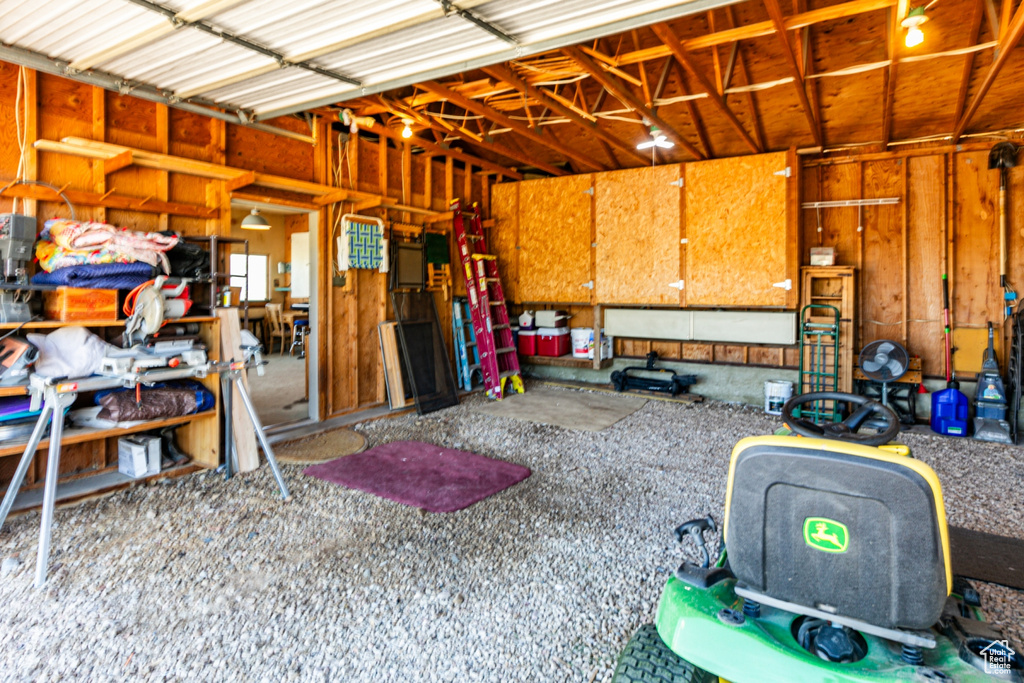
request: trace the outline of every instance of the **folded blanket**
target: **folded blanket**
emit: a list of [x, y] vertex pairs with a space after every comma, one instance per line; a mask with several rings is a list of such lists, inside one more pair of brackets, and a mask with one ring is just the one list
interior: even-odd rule
[[31, 278], [32, 284], [47, 285], [59, 285], [89, 289], [121, 289], [130, 290], [155, 277], [155, 268], [145, 263], [107, 263], [109, 264], [82, 265], [59, 268], [50, 272], [39, 272]]
[[37, 259], [41, 268], [48, 273], [59, 269], [82, 265], [92, 265], [134, 262], [128, 256], [121, 255], [106, 249], [98, 249], [90, 251], [69, 250], [59, 246], [50, 241], [41, 240], [36, 243], [35, 250]]
[[96, 222], [80, 222], [63, 219], [49, 219], [45, 224], [40, 239], [52, 242], [58, 247], [68, 250], [80, 252], [92, 252], [98, 250], [105, 250], [115, 255], [114, 262], [143, 262], [155, 266], [159, 264], [166, 274], [170, 272], [170, 265], [165, 253], [177, 244], [180, 239], [175, 235], [167, 235], [156, 232], [140, 232]]

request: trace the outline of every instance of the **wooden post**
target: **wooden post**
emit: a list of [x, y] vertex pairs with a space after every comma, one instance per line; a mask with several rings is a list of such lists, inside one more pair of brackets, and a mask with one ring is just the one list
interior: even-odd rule
[[[32, 69], [25, 69], [26, 78], [25, 105], [27, 112], [27, 118], [25, 122], [26, 130], [26, 165], [24, 171], [24, 180], [38, 180], [38, 152], [33, 146], [33, 142], [39, 139], [38, 102], [38, 76], [36, 71]], [[25, 215], [38, 216], [38, 201], [33, 199], [24, 199], [23, 204]]]
[[453, 161], [451, 157], [445, 157], [445, 208], [447, 209], [454, 197], [454, 192]]
[[[105, 107], [106, 91], [94, 85], [91, 89], [92, 99], [92, 139], [105, 142]], [[104, 162], [101, 158], [91, 162], [93, 185], [93, 192], [102, 195], [106, 192], [106, 175], [104, 169]], [[106, 222], [107, 218], [106, 207], [101, 206], [95, 208], [93, 213], [94, 219], [99, 222]]]
[[[167, 105], [156, 103], [156, 135], [160, 153], [169, 155], [169, 111]], [[167, 201], [169, 197], [169, 172], [162, 171], [158, 174], [156, 197], [163, 201]], [[167, 213], [160, 213], [158, 222], [159, 230], [167, 230], [169, 226], [169, 218]]]
[[425, 153], [424, 158], [425, 169], [424, 172], [424, 185], [425, 207], [429, 209], [434, 209], [432, 196], [433, 190], [433, 157], [429, 156]]
[[463, 195], [464, 193], [463, 203], [467, 209], [472, 205], [472, 166], [467, 163], [464, 170], [464, 186]]

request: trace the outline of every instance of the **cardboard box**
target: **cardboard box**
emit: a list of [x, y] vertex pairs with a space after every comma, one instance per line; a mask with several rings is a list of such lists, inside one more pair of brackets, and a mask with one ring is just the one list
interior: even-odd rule
[[140, 443], [132, 437], [120, 437], [118, 441], [118, 471], [122, 474], [134, 478], [140, 478], [148, 475], [148, 450], [146, 444]]
[[118, 438], [118, 468], [119, 472], [133, 478], [140, 478], [157, 474], [161, 471], [161, 465], [162, 443], [160, 437], [147, 435], [134, 435]]
[[80, 321], [118, 321], [118, 290], [98, 289], [82, 289], [62, 286], [55, 290], [43, 292], [43, 301], [44, 317], [49, 320], [55, 320], [63, 322]]
[[831, 247], [812, 247], [810, 251], [810, 266], [831, 266], [835, 265], [835, 250]]

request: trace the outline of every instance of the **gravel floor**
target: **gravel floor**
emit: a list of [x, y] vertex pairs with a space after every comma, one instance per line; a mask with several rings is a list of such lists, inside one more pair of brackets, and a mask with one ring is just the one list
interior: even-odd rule
[[[375, 681], [603, 681], [609, 679], [619, 650], [638, 625], [652, 618], [664, 581], [682, 557], [670, 533], [677, 523], [710, 512], [721, 520], [728, 456], [739, 437], [772, 432], [778, 424], [754, 409], [712, 402], [693, 406], [653, 401], [603, 433], [587, 433], [468, 413], [466, 403], [483, 400], [475, 395], [458, 407], [422, 418], [407, 416], [358, 426], [371, 445], [412, 437], [529, 465], [534, 475], [509, 490], [455, 514], [434, 515], [302, 476], [300, 466], [284, 467], [296, 498], [290, 505], [279, 502], [267, 467], [228, 482], [205, 472], [158, 486], [138, 488], [57, 512], [50, 583], [40, 592], [31, 587], [38, 519], [35, 513], [10, 521], [0, 535], [0, 556], [7, 560], [0, 585], [0, 679], [15, 680], [89, 679]], [[951, 523], [999, 534], [1024, 527], [1024, 457], [1019, 449], [906, 434], [917, 456], [936, 467], [944, 484]], [[981, 583], [987, 611], [1017, 642], [1024, 642], [1024, 593]]]

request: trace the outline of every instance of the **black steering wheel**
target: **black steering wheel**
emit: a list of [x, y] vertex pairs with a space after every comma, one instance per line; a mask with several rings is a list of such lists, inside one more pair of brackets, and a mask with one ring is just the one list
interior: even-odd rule
[[[879, 446], [890, 442], [900, 433], [900, 425], [897, 415], [888, 407], [872, 399], [858, 395], [839, 392], [812, 392], [790, 398], [782, 408], [782, 420], [795, 433], [804, 437], [831, 439], [871, 446]], [[853, 404], [857, 408], [842, 422], [818, 424], [806, 419], [794, 417], [793, 412], [797, 407], [812, 402], [829, 400]], [[885, 429], [875, 434], [861, 434], [857, 432], [868, 418], [875, 414], [885, 421]]]

